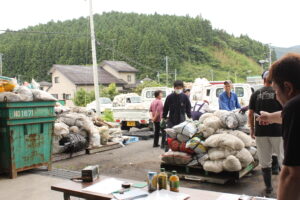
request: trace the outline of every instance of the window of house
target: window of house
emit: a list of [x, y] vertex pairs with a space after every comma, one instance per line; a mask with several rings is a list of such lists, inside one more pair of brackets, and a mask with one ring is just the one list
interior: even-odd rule
[[66, 100], [70, 100], [71, 98], [71, 94], [65, 94], [64, 92], [63, 97], [63, 99]]
[[54, 81], [55, 83], [59, 83], [59, 77], [54, 77]]
[[127, 81], [130, 82], [131, 82], [132, 78], [131, 75], [127, 75]]
[[57, 100], [58, 98], [58, 94], [52, 94], [52, 96], [56, 98]]

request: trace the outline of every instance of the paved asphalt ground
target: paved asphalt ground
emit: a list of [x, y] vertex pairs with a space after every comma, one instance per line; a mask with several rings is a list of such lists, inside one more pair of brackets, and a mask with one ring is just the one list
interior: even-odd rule
[[[117, 177], [130, 179], [143, 181], [146, 180], [146, 175], [148, 171], [159, 171], [160, 167], [160, 156], [163, 152], [163, 150], [159, 148], [152, 148], [153, 139], [152, 139], [130, 144], [122, 148], [112, 150], [95, 154], [82, 156], [75, 158], [54, 163], [53, 167], [71, 170], [79, 171], [83, 168], [88, 165], [98, 164], [100, 167], [100, 174]], [[208, 183], [202, 183], [190, 181], [182, 181], [181, 186], [208, 190], [222, 192], [261, 196], [264, 188], [263, 180], [261, 174], [260, 168], [257, 167], [250, 176], [244, 177], [235, 183], [230, 183], [223, 185]], [[277, 188], [277, 182], [278, 176], [273, 176], [274, 188]], [[272, 195], [275, 197], [276, 194]]]
[[[81, 169], [88, 165], [98, 164], [100, 167], [100, 174], [105, 175], [142, 181], [146, 181], [146, 175], [148, 171], [159, 171], [160, 167], [160, 160], [159, 156], [164, 152], [159, 148], [152, 148], [153, 139], [133, 143], [121, 148], [99, 153], [90, 155], [85, 155], [66, 160], [53, 163], [53, 169], [52, 176], [35, 173], [42, 170], [35, 170], [19, 173], [17, 178], [12, 180], [3, 175], [0, 176], [0, 199], [21, 200], [21, 199], [38, 200], [62, 199], [62, 194], [50, 190], [51, 185], [61, 182], [65, 178], [70, 178], [70, 176], [78, 176]], [[261, 196], [264, 186], [260, 170], [259, 167], [254, 170], [251, 176], [244, 177], [235, 183], [230, 183], [223, 185], [208, 183], [202, 183], [190, 181], [181, 181], [181, 186], [199, 189], [239, 194], [246, 194], [250, 195]], [[77, 173], [71, 172], [66, 177], [53, 176], [54, 172], [64, 171], [66, 170], [78, 171]], [[273, 176], [274, 188], [277, 188], [277, 176]]]

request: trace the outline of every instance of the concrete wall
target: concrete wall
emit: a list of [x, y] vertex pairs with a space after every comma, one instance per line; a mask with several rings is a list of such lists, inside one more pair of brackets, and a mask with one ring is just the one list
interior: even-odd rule
[[[136, 82], [136, 78], [135, 73], [125, 73], [121, 72], [123, 73], [119, 73], [122, 80], [123, 80], [129, 84], [135, 84]], [[128, 75], [132, 76], [131, 77], [131, 81], [128, 81]]]
[[[104, 65], [103, 68], [106, 71], [110, 73], [114, 76], [119, 79], [121, 79], [128, 83], [129, 84], [135, 84], [136, 82], [136, 73], [130, 73], [118, 72], [112, 68], [108, 65]], [[128, 78], [128, 77], [126, 76], [131, 75], [131, 80], [129, 83]]]
[[[71, 96], [71, 98], [73, 98], [76, 91], [76, 86], [67, 78], [61, 73], [57, 70], [55, 70], [52, 74], [52, 87], [47, 91], [51, 94], [57, 94], [59, 100], [63, 100], [63, 94], [70, 94]], [[58, 83], [55, 83], [55, 77], [58, 77], [59, 81]]]

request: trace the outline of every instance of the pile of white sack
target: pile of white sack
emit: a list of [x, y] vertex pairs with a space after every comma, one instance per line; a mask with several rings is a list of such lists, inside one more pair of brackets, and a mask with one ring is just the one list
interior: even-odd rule
[[64, 146], [59, 145], [59, 141], [70, 134], [78, 134], [85, 138], [88, 142], [87, 148], [96, 148], [102, 145], [106, 145], [109, 141], [123, 143], [123, 138], [121, 129], [117, 127], [112, 128], [107, 126], [98, 127], [94, 123], [96, 115], [93, 111], [90, 111], [83, 107], [73, 107], [69, 108], [58, 103], [55, 108], [55, 111], [57, 115], [57, 119], [54, 126], [53, 147], [52, 154], [61, 153], [65, 150]]
[[0, 102], [22, 102], [41, 101], [56, 101], [57, 99], [52, 96], [52, 95], [45, 91], [37, 89], [31, 89], [26, 86], [18, 86], [12, 91], [14, 92], [1, 92], [0, 95]]
[[126, 99], [129, 97], [138, 97], [139, 95], [135, 93], [128, 93], [126, 94], [121, 94], [114, 97], [113, 102], [113, 106], [116, 107], [124, 107], [126, 104]]
[[[177, 141], [186, 143], [186, 148], [194, 152], [190, 155], [193, 159], [186, 165], [195, 166], [197, 165], [202, 166], [205, 171], [217, 173], [224, 171], [239, 171], [247, 166], [257, 159], [257, 151], [255, 147], [255, 142], [249, 135], [239, 130], [247, 124], [247, 115], [236, 111], [226, 111], [220, 110], [213, 113], [206, 113], [202, 115], [198, 121], [186, 121], [170, 129], [166, 129], [168, 136]], [[189, 152], [185, 150], [184, 153]], [[165, 157], [163, 154], [161, 158]], [[180, 164], [180, 161], [176, 162]], [[165, 158], [163, 161], [166, 162]]]

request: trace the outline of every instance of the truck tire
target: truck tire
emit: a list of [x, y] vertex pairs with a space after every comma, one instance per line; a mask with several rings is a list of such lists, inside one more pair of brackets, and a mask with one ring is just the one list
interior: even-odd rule
[[121, 130], [125, 130], [129, 131], [130, 129], [130, 127], [126, 126], [121, 126]]

